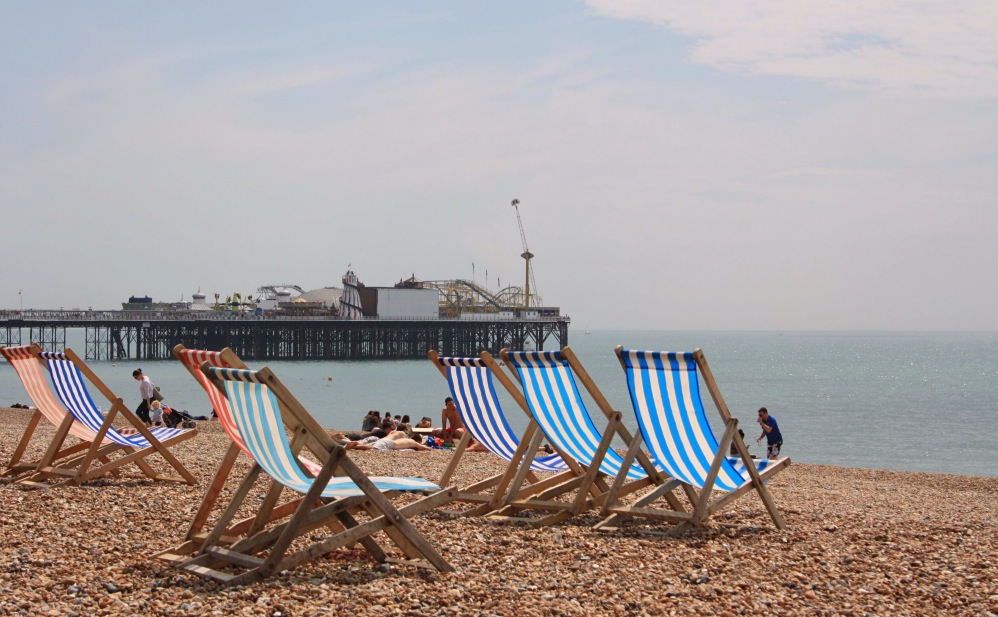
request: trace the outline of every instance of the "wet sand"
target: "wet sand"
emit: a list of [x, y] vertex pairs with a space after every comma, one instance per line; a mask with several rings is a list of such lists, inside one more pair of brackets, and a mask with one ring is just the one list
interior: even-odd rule
[[[229, 442], [216, 422], [198, 422], [199, 435], [173, 449], [200, 481], [198, 486], [150, 482], [134, 469], [78, 487], [28, 491], [0, 484], [0, 615], [334, 615], [704, 615], [998, 615], [998, 478], [852, 469], [795, 463], [768, 484], [790, 529], [776, 532], [758, 498], [749, 494], [724, 511], [707, 530], [675, 539], [643, 534], [636, 526], [612, 533], [592, 531], [595, 513], [544, 529], [432, 514], [413, 520], [457, 570], [447, 575], [403, 566], [382, 567], [357, 552], [335, 554], [253, 585], [229, 588], [174, 569], [150, 555], [179, 543]], [[351, 457], [372, 475], [420, 475], [436, 481], [451, 456], [447, 451], [424, 452], [351, 452]], [[29, 411], [0, 409], [0, 460], [6, 465], [29, 419]], [[503, 468], [496, 457], [483, 453], [469, 453], [455, 480], [465, 482], [497, 473]], [[55, 430], [44, 425], [28, 456], [38, 456]], [[237, 470], [249, 468], [243, 457]]]

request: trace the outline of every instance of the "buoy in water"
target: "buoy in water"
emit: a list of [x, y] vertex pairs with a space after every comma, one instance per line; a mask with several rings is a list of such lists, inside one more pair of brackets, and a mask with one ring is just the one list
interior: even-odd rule
[[327, 381], [332, 381], [332, 376], [327, 376]]

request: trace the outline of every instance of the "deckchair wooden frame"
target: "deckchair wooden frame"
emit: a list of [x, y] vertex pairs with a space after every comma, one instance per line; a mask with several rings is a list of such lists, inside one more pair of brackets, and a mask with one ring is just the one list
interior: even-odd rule
[[[725, 427], [702, 488], [675, 479], [640, 497], [630, 506], [619, 501], [621, 494], [616, 481], [601, 509], [604, 519], [596, 525], [597, 529], [614, 530], [617, 522], [623, 517], [635, 517], [675, 522], [666, 535], [680, 535], [690, 529], [702, 527], [712, 515], [747, 492], [755, 489], [778, 530], [786, 529], [786, 525], [765, 483], [773, 476], [790, 464], [790, 458], [785, 458], [768, 465], [762, 473], [758, 470], [756, 461], [752, 459], [737, 427], [738, 421], [730, 413], [703, 352], [698, 347], [693, 353], [697, 368]], [[751, 478], [736, 489], [714, 498], [714, 486], [723, 463], [733, 443], [739, 458]], [[682, 486], [693, 505], [693, 510], [688, 512], [670, 508], [649, 507], [667, 491]], [[634, 455], [645, 442], [643, 434], [640, 430], [635, 433], [624, 459], [624, 464], [629, 466], [634, 461]], [[626, 371], [622, 345], [618, 345], [614, 350], [622, 367]]]
[[[269, 388], [277, 400], [284, 426], [294, 435], [289, 444], [292, 453], [297, 456], [306, 448], [323, 464], [307, 492], [298, 501], [288, 521], [264, 527], [224, 547], [220, 542], [232, 527], [232, 521], [263, 469], [255, 460], [212, 529], [205, 538], [197, 556], [179, 565], [182, 569], [228, 584], [244, 584], [296, 566], [339, 548], [348, 547], [358, 543], [377, 561], [430, 567], [442, 572], [453, 571], [452, 567], [412, 525], [408, 518], [437, 508], [453, 500], [454, 490], [447, 489], [438, 491], [402, 508], [396, 508], [348, 456], [344, 448], [333, 440], [269, 368], [264, 367], [255, 373], [255, 380]], [[332, 477], [339, 473], [349, 477], [362, 492], [361, 496], [332, 499], [322, 498], [323, 489]], [[274, 514], [277, 497], [287, 488], [275, 482], [256, 512], [255, 523], [277, 520]], [[330, 529], [330, 535], [303, 548], [288, 552], [294, 539], [324, 526]], [[372, 536], [382, 530], [407, 559], [391, 558]], [[205, 362], [200, 368], [215, 387], [225, 394], [223, 381]], [[365, 510], [371, 518], [361, 523], [352, 515]], [[219, 570], [220, 565], [243, 569], [237, 575]], [[263, 551], [269, 551], [265, 557], [256, 556]]]
[[[252, 458], [240, 439], [236, 441], [229, 432], [233, 428], [225, 425], [233, 423], [224, 395], [211, 384], [201, 370], [198, 358], [216, 357], [217, 361], [211, 364], [215, 366], [240, 369], [250, 368], [228, 347], [218, 352], [188, 349], [184, 344], [177, 344], [171, 352], [204, 390], [220, 422], [232, 441], [203, 497], [202, 502], [180, 544], [156, 553], [153, 557], [173, 563], [183, 563], [190, 559], [190, 555], [199, 552], [207, 535], [204, 528], [231, 474], [233, 467], [241, 452]], [[260, 520], [255, 516], [235, 522], [219, 536], [217, 543], [232, 543], [244, 536], [258, 532], [267, 524], [291, 515], [301, 502], [301, 496], [279, 505], [268, 507], [269, 520]], [[316, 475], [321, 470], [321, 466], [309, 460], [300, 459], [310, 472]], [[273, 486], [277, 483], [272, 480], [266, 499], [271, 500], [280, 494]]]
[[[455, 501], [476, 504], [476, 506], [459, 512], [462, 516], [480, 516], [496, 510], [514, 499], [525, 499], [569, 479], [583, 475], [585, 471], [575, 460], [558, 451], [568, 468], [541, 478], [531, 468], [544, 436], [526, 408], [528, 425], [519, 439], [517, 448], [503, 472], [472, 484], [457, 487]], [[447, 486], [460, 465], [464, 454], [472, 439], [471, 432], [466, 428], [438, 482], [442, 486]], [[453, 389], [447, 368], [441, 363], [441, 357], [436, 350], [430, 350], [427, 356]], [[459, 408], [459, 413], [465, 413]]]
[[[599, 445], [590, 461], [577, 461], [584, 473], [551, 486], [531, 496], [509, 499], [502, 508], [489, 516], [493, 518], [528, 523], [535, 526], [543, 526], [562, 522], [591, 509], [600, 507], [607, 497], [610, 487], [600, 467], [615, 438], [620, 437], [626, 444], [631, 442], [631, 432], [623, 425], [621, 413], [613, 408], [570, 348], [566, 346], [561, 351], [562, 356], [567, 362], [571, 371], [583, 385], [609, 423], [603, 431]], [[508, 376], [488, 352], [483, 352], [481, 356], [497, 378], [529, 416], [533, 418], [526, 398], [518, 385], [520, 376], [512, 365], [509, 349], [502, 349], [500, 355], [512, 377]], [[646, 478], [625, 480], [618, 492], [626, 494], [654, 485], [665, 484], [668, 479], [655, 467], [643, 452], [638, 452], [635, 457], [645, 470]], [[525, 510], [538, 510], [550, 513], [538, 518], [529, 518], [518, 515]], [[677, 499], [669, 493], [668, 498], [681, 508]], [[625, 469], [618, 478], [627, 474]], [[567, 496], [568, 500], [558, 499]], [[520, 480], [519, 475], [513, 482]]]
[[[34, 468], [18, 477], [15, 483], [26, 488], [51, 488], [68, 484], [78, 485], [104, 475], [114, 474], [124, 466], [133, 463], [151, 480], [196, 484], [196, 479], [171, 452], [169, 448], [196, 435], [195, 429], [180, 432], [167, 440], [159, 441], [145, 425], [72, 349], [68, 348], [61, 354], [110, 402], [109, 412], [104, 415], [100, 428], [90, 441], [62, 448], [76, 421], [68, 410], [46, 452]], [[147, 447], [140, 448], [112, 442], [105, 439], [119, 413], [148, 443]], [[157, 452], [180, 476], [172, 476], [159, 473], [144, 459]], [[33, 344], [30, 349], [48, 374], [49, 368], [39, 345]], [[117, 453], [122, 455], [112, 459], [108, 456]], [[52, 479], [61, 480], [55, 483], [46, 482]]]
[[[63, 468], [71, 468], [83, 461], [83, 454], [89, 447], [95, 433], [75, 420], [69, 412], [65, 410], [49, 389], [44, 376], [48, 374], [43, 365], [38, 363], [38, 355], [42, 350], [38, 344], [0, 348], [0, 352], [14, 369], [34, 404], [34, 411], [8, 463], [0, 473], [0, 481], [15, 483], [35, 472], [56, 465]], [[44, 417], [56, 430], [56, 435], [48, 440], [49, 445], [39, 459], [31, 461], [22, 460]], [[107, 450], [102, 451], [100, 461], [107, 462], [106, 456], [121, 447], [106, 441]], [[61, 449], [68, 434], [76, 437], [80, 442]], [[25, 376], [21, 370], [27, 370], [30, 374]], [[29, 483], [21, 485], [29, 488], [33, 486]], [[34, 388], [28, 383], [35, 380]]]
[[[176, 563], [188, 560], [190, 555], [199, 551], [206, 536], [204, 527], [230, 475], [234, 465], [242, 448], [232, 441], [215, 474], [212, 481], [207, 488], [199, 508], [191, 522], [180, 545], [158, 552], [154, 557], [167, 561]], [[212, 398], [212, 393], [217, 391], [206, 379], [201, 372], [199, 363], [195, 365], [188, 361], [188, 351], [198, 354], [200, 350], [189, 350], [182, 344], [178, 344], [172, 349], [173, 354], [198, 383], [205, 389], [210, 402], [218, 415], [220, 422], [231, 421], [222, 417], [228, 413], [227, 409], [217, 409], [216, 400], [224, 405], [224, 397]], [[248, 533], [257, 531], [253, 527], [255, 516], [235, 523], [222, 534], [223, 541], [232, 541]], [[245, 369], [249, 367], [228, 347], [217, 353], [219, 360], [218, 366]], [[297, 507], [299, 499], [274, 509], [272, 513], [275, 518], [287, 516]], [[214, 352], [201, 352], [205, 355]]]

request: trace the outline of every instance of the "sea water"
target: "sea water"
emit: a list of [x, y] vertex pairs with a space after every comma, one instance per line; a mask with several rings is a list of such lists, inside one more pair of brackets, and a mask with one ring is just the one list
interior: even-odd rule
[[[764, 405], [778, 421], [784, 438], [783, 454], [797, 461], [842, 466], [990, 476], [998, 476], [998, 464], [991, 451], [998, 437], [998, 333], [744, 332], [584, 331], [571, 329], [569, 343], [596, 384], [633, 430], [635, 424], [622, 370], [613, 352], [614, 346], [663, 351], [703, 350], [731, 414], [738, 418], [751, 452], [763, 456], [766, 448], [754, 442], [762, 432], [756, 420], [756, 410]], [[289, 361], [249, 362], [252, 367], [268, 364], [324, 427], [358, 429], [368, 409], [409, 415], [414, 422], [427, 415], [438, 425], [444, 398], [449, 395], [445, 380], [428, 360], [369, 360], [361, 361]], [[139, 402], [138, 388], [130, 373], [139, 366], [164, 392], [167, 404], [203, 416], [212, 412], [204, 393], [177, 361], [90, 361], [91, 368], [133, 409]], [[30, 402], [12, 367], [0, 362], [0, 406]], [[515, 429], [526, 426], [525, 414], [502, 392], [503, 408]], [[71, 330], [66, 343], [83, 355], [83, 339]], [[709, 418], [717, 413], [705, 388], [701, 391]], [[602, 414], [587, 396], [589, 412], [601, 427]], [[720, 422], [714, 423], [716, 434], [721, 435]]]

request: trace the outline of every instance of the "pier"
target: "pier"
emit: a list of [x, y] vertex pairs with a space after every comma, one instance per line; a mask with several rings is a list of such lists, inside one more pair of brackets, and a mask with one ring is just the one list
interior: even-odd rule
[[85, 334], [85, 358], [95, 360], [168, 359], [175, 344], [181, 343], [190, 348], [218, 350], [227, 347], [246, 360], [308, 360], [425, 358], [428, 349], [437, 349], [442, 355], [474, 356], [484, 349], [496, 354], [501, 348], [542, 350], [560, 348], [568, 344], [569, 316], [492, 320], [377, 318], [343, 319], [332, 317], [268, 317], [222, 311], [71, 311], [26, 310], [22, 311], [0, 311], [0, 346], [38, 343], [46, 350], [65, 349], [68, 329], [82, 329]]

